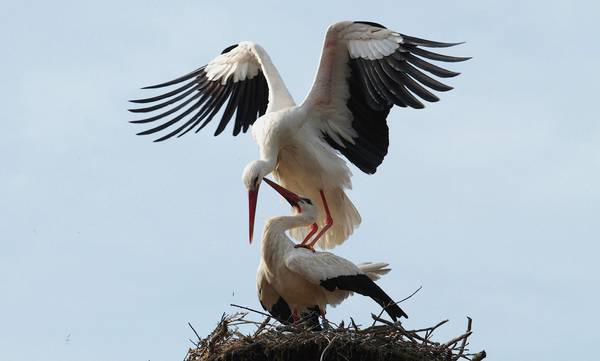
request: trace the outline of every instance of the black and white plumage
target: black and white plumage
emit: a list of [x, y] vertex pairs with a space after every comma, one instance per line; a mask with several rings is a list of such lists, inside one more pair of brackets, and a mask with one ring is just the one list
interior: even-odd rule
[[[261, 262], [257, 271], [257, 293], [261, 306], [276, 320], [285, 325], [294, 324], [294, 318], [290, 306], [280, 294], [276, 291], [268, 280], [267, 275], [267, 270]], [[313, 330], [317, 330], [321, 329], [319, 318], [322, 313], [318, 305], [314, 305], [298, 311], [298, 315], [301, 321], [309, 328]]]
[[344, 241], [360, 223], [360, 216], [344, 190], [351, 187], [351, 172], [337, 151], [364, 172], [374, 174], [388, 152], [389, 134], [386, 118], [393, 106], [423, 108], [425, 102], [439, 101], [435, 92], [453, 89], [433, 78], [449, 78], [459, 74], [434, 65], [430, 61], [453, 62], [469, 59], [443, 55], [423, 49], [449, 47], [459, 44], [435, 42], [401, 34], [376, 23], [344, 21], [331, 25], [327, 31], [319, 66], [312, 88], [303, 103], [297, 106], [274, 65], [264, 49], [253, 42], [243, 42], [229, 47], [206, 65], [180, 78], [147, 88], [176, 87], [163, 94], [133, 101], [145, 106], [130, 110], [136, 113], [153, 113], [149, 117], [132, 122], [151, 125], [139, 135], [158, 134], [157, 142], [203, 129], [222, 111], [214, 135], [221, 134], [233, 118], [232, 134], [244, 133], [251, 127], [253, 136], [260, 148], [260, 159], [249, 164], [244, 171], [243, 180], [249, 193], [251, 238], [258, 188], [262, 178], [271, 172], [285, 188], [305, 195], [317, 202], [318, 220], [312, 228], [304, 227], [293, 232], [295, 237], [311, 247], [317, 242], [322, 248], [330, 248]]
[[[264, 310], [268, 311], [271, 316], [283, 324], [292, 324], [294, 320], [291, 308], [285, 300], [275, 289], [268, 280], [269, 269], [261, 259], [257, 272], [257, 292], [260, 303]], [[315, 330], [320, 329], [319, 317], [322, 311], [318, 305], [314, 305], [297, 311], [300, 318], [310, 329]], [[375, 281], [390, 271], [387, 263], [375, 263], [368, 262], [356, 265], [370, 280]], [[340, 280], [333, 279], [323, 282], [323, 287], [328, 290], [335, 291], [335, 285]], [[345, 288], [352, 289], [352, 279], [349, 278], [347, 284]]]
[[207, 65], [174, 80], [143, 88], [148, 89], [161, 88], [183, 83], [175, 89], [161, 95], [145, 99], [131, 100], [135, 103], [154, 103], [150, 106], [129, 110], [135, 113], [145, 113], [159, 111], [159, 113], [149, 118], [133, 121], [132, 123], [144, 124], [166, 119], [180, 110], [179, 114], [153, 127], [137, 134], [142, 135], [152, 134], [168, 129], [169, 131], [154, 141], [162, 141], [175, 136], [179, 137], [194, 129], [197, 132], [206, 126], [224, 106], [221, 119], [215, 131], [215, 136], [220, 134], [235, 115], [233, 130], [233, 136], [237, 135], [241, 132], [245, 133], [258, 117], [265, 114], [267, 107], [269, 92], [267, 82], [256, 57], [252, 56], [250, 51], [252, 44], [243, 42], [229, 47], [223, 50], [222, 54]]
[[257, 288], [261, 304], [277, 318], [289, 319], [289, 314], [280, 310], [290, 310], [294, 321], [298, 320], [301, 313], [317, 307], [323, 315], [327, 305], [337, 305], [355, 292], [369, 297], [381, 305], [394, 321], [401, 317], [408, 317], [404, 312], [374, 281], [390, 270], [385, 263], [368, 263], [357, 265], [343, 258], [328, 252], [318, 252], [298, 247], [285, 235], [287, 230], [313, 223], [316, 216], [316, 209], [311, 200], [301, 197], [269, 180], [264, 180], [280, 193], [295, 209], [294, 216], [274, 217], [266, 222], [261, 245], [261, 260], [257, 273]]

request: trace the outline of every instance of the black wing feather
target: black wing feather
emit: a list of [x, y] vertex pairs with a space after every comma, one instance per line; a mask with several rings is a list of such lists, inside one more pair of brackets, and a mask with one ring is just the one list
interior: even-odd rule
[[327, 290], [332, 292], [336, 290], [352, 291], [371, 298], [384, 308], [384, 309], [395, 322], [399, 317], [404, 317], [408, 318], [407, 314], [372, 280], [366, 274], [358, 274], [356, 275], [349, 275], [341, 276], [321, 281], [319, 284]]
[[200, 84], [197, 84], [190, 89], [191, 90], [186, 91], [179, 95], [162, 103], [157, 104], [149, 107], [141, 108], [129, 109], [130, 112], [137, 113], [142, 113], [151, 112], [162, 108], [172, 104], [186, 97], [192, 93], [199, 88]]
[[[350, 96], [346, 105], [353, 115], [352, 126], [357, 134], [353, 141], [342, 139], [341, 144], [325, 133], [324, 138], [328, 144], [339, 151], [351, 162], [365, 173], [374, 174], [388, 152], [389, 141], [386, 118], [390, 110], [394, 105], [419, 109], [425, 106], [419, 99], [429, 102], [436, 102], [440, 99], [428, 89], [442, 92], [451, 90], [451, 87], [425, 74], [424, 72], [443, 78], [450, 78], [460, 74], [430, 63], [422, 58], [445, 62], [458, 62], [471, 59], [467, 57], [448, 56], [422, 49], [419, 47], [442, 48], [454, 46], [463, 43], [444, 43], [400, 34], [403, 40], [395, 52], [380, 59], [349, 58], [350, 76], [348, 80]], [[384, 25], [359, 20], [358, 23], [385, 29]]]
[[144, 87], [141, 89], [153, 89], [160, 88], [173, 85], [189, 79], [195, 77], [199, 76], [204, 70], [204, 66], [202, 67], [182, 76], [167, 82], [162, 83], [155, 85]]
[[192, 81], [186, 84], [167, 93], [157, 96], [149, 98], [133, 100], [130, 100], [130, 102], [135, 103], [146, 103], [153, 102], [164, 99], [168, 98], [179, 93], [192, 86], [198, 85], [198, 82], [195, 80]]
[[[149, 104], [145, 107], [130, 109], [132, 113], [151, 113], [161, 109], [167, 109], [160, 113], [144, 119], [131, 121], [133, 123], [148, 123], [162, 120], [166, 122], [137, 134], [142, 135], [153, 134], [174, 127], [171, 131], [154, 141], [162, 141], [175, 136], [179, 137], [193, 130], [197, 132], [209, 124], [222, 108], [222, 115], [215, 132], [215, 136], [221, 134], [235, 114], [234, 136], [241, 132], [245, 133], [258, 117], [265, 113], [268, 103], [268, 97], [269, 89], [264, 75], [260, 69], [257, 75], [235, 82], [232, 75], [224, 82], [220, 79], [208, 80], [204, 66], [185, 75], [170, 81], [147, 87], [142, 89], [154, 89], [172, 86], [188, 80], [192, 80], [177, 88], [156, 96], [130, 101], [139, 104]], [[238, 45], [232, 45], [221, 52], [226, 53], [234, 49]], [[171, 119], [166, 119], [171, 115], [180, 111], [180, 114]]]

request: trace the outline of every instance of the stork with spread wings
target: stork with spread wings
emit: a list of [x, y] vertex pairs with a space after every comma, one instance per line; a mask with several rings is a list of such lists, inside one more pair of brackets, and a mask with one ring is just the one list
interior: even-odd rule
[[434, 91], [443, 92], [453, 88], [431, 77], [448, 78], [460, 74], [434, 65], [429, 61], [460, 62], [470, 58], [442, 55], [423, 48], [445, 48], [460, 44], [436, 42], [405, 35], [375, 23], [344, 21], [332, 25], [328, 28], [318, 70], [312, 87], [307, 97], [300, 105], [296, 105], [277, 70], [264, 49], [253, 42], [243, 42], [229, 47], [206, 65], [174, 80], [146, 88], [170, 88], [166, 93], [132, 102], [144, 105], [129, 111], [136, 113], [153, 113], [150, 117], [131, 122], [151, 125], [139, 135], [157, 134], [159, 142], [203, 129], [220, 113], [215, 135], [221, 134], [234, 117], [233, 136], [251, 129], [260, 151], [260, 159], [251, 162], [244, 171], [243, 178], [249, 197], [250, 228], [249, 235], [252, 240], [258, 190], [263, 177], [271, 173], [286, 188], [316, 201], [319, 222], [295, 231], [292, 235], [303, 242], [298, 246], [313, 248], [317, 244], [324, 248], [331, 248], [343, 242], [361, 222], [361, 217], [345, 192], [351, 185], [351, 173], [342, 156], [366, 173], [374, 174], [388, 152], [389, 134], [386, 118], [393, 106], [423, 108], [423, 101], [434, 102], [440, 100]]

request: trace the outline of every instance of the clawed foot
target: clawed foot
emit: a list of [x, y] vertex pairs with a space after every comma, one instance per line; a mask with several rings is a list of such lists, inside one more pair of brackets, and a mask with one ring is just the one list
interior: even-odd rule
[[310, 247], [309, 245], [303, 244], [297, 244], [293, 246], [295, 247], [293, 248], [304, 248], [309, 250], [313, 252], [315, 252], [314, 248]]

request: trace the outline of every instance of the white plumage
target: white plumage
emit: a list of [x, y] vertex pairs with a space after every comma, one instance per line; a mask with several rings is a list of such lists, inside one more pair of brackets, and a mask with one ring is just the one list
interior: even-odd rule
[[259, 147], [260, 159], [249, 164], [244, 171], [243, 180], [249, 193], [251, 238], [258, 188], [263, 177], [271, 172], [284, 187], [313, 199], [317, 206], [317, 221], [313, 226], [296, 229], [291, 233], [311, 249], [317, 241], [322, 248], [331, 248], [345, 240], [362, 221], [359, 213], [345, 193], [351, 186], [351, 173], [341, 154], [365, 173], [373, 174], [387, 153], [389, 143], [386, 119], [392, 106], [422, 108], [421, 98], [432, 103], [440, 99], [429, 90], [446, 91], [452, 88], [428, 76], [425, 72], [441, 77], [451, 77], [459, 74], [431, 64], [423, 59], [452, 62], [468, 59], [442, 55], [425, 50], [420, 47], [448, 47], [456, 44], [435, 42], [403, 35], [375, 23], [345, 21], [331, 25], [327, 31], [320, 62], [312, 88], [302, 104], [296, 105], [273, 63], [263, 48], [253, 42], [243, 42], [229, 47], [205, 66], [174, 80], [146, 88], [161, 88], [187, 82], [175, 89], [157, 96], [132, 101], [153, 105], [130, 110], [137, 113], [162, 112], [149, 118], [133, 121], [137, 123], [149, 123], [165, 119], [163, 123], [138, 134], [144, 135], [165, 132], [157, 141], [181, 136], [193, 130], [197, 132], [208, 124], [222, 110], [222, 115], [214, 135], [220, 134], [235, 115], [233, 135], [245, 132], [252, 126], [252, 134]]
[[[256, 275], [257, 293], [260, 304], [266, 310], [276, 319], [280, 322], [285, 324], [292, 323], [293, 319], [292, 312], [289, 305], [277, 291], [269, 281], [273, 274], [261, 259]], [[374, 263], [369, 262], [356, 264], [360, 271], [366, 274], [371, 280], [376, 281], [391, 270], [385, 262]], [[318, 305], [314, 305], [310, 307], [301, 308], [297, 310], [299, 316], [307, 320], [310, 326], [314, 327], [318, 322], [318, 317], [321, 312]]]
[[[271, 218], [266, 222], [261, 244], [261, 260], [257, 273], [257, 286], [259, 299], [264, 308], [268, 310], [277, 318], [286, 322], [289, 318], [289, 313], [296, 321], [299, 314], [308, 310], [317, 308], [323, 314], [327, 305], [337, 305], [355, 292], [371, 297], [383, 307], [394, 320], [406, 315], [392, 300], [386, 293], [373, 282], [390, 270], [385, 263], [366, 263], [357, 265], [343, 258], [328, 252], [317, 252], [302, 248], [296, 248], [294, 243], [284, 234], [287, 230], [306, 225], [314, 222], [316, 213], [311, 201], [286, 190], [266, 180], [295, 207], [296, 214], [292, 216]], [[282, 303], [287, 308], [287, 312], [283, 312]]]

